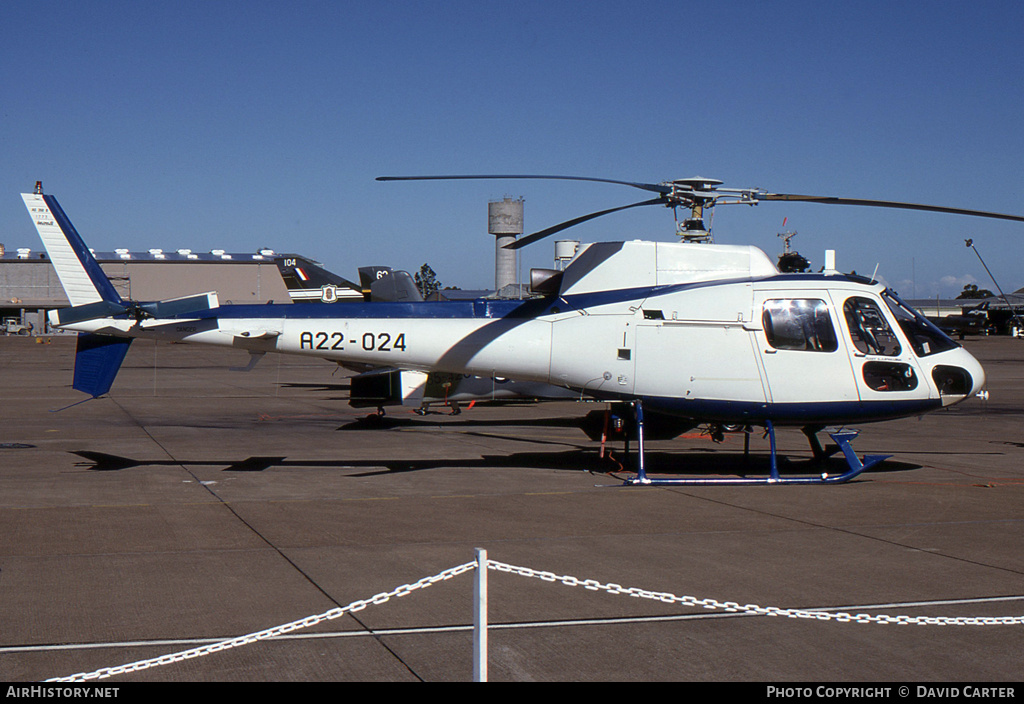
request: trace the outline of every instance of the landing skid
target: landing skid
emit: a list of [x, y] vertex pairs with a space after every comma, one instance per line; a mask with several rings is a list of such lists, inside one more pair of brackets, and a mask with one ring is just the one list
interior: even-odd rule
[[[771, 469], [768, 477], [703, 477], [651, 479], [645, 474], [644, 459], [643, 409], [640, 400], [633, 403], [635, 411], [637, 435], [637, 473], [635, 477], [624, 481], [624, 485], [667, 486], [706, 485], [833, 484], [846, 483], [890, 456], [888, 455], [866, 455], [863, 460], [858, 458], [850, 443], [859, 434], [856, 430], [830, 432], [832, 438], [843, 453], [849, 467], [849, 471], [836, 475], [825, 473], [816, 476], [782, 477], [779, 472], [774, 427], [770, 420], [765, 423], [770, 440]], [[805, 427], [804, 431], [809, 440], [816, 459], [821, 459], [830, 455], [822, 449], [813, 429]]]

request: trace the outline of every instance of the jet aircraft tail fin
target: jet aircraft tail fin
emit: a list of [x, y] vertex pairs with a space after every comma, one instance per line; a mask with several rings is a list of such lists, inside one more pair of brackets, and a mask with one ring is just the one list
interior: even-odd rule
[[328, 271], [309, 259], [296, 255], [280, 255], [274, 259], [293, 303], [310, 302], [334, 302], [339, 300], [358, 301], [364, 300], [364, 292], [361, 286]]
[[358, 268], [360, 283], [356, 284], [322, 267], [318, 264], [302, 256], [289, 254], [277, 256], [275, 260], [293, 303], [318, 302], [330, 303], [345, 301], [351, 302], [420, 301], [422, 297], [408, 272], [394, 270], [389, 267], [377, 266]]
[[408, 272], [387, 267], [373, 266], [358, 269], [364, 292], [369, 290], [369, 300], [376, 302], [405, 302], [422, 301], [423, 297], [413, 278]]

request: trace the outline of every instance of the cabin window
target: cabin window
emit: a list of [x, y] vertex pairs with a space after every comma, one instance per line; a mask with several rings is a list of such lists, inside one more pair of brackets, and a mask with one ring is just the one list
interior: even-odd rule
[[919, 383], [910, 364], [896, 362], [874, 361], [866, 361], [862, 371], [865, 382], [871, 389], [878, 391], [907, 391], [915, 389]]
[[765, 302], [762, 317], [762, 321], [767, 341], [774, 349], [828, 352], [834, 352], [838, 347], [837, 339], [827, 304], [823, 300], [813, 299], [773, 299]]
[[870, 299], [859, 297], [848, 298], [844, 305], [844, 313], [852, 342], [859, 352], [866, 355], [897, 356], [901, 353], [901, 346], [878, 305]]

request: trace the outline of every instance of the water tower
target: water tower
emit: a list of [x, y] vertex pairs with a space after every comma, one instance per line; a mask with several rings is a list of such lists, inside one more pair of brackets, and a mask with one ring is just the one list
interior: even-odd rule
[[564, 270], [565, 266], [576, 254], [581, 243], [577, 240], [559, 240], [555, 242], [555, 263], [558, 270]]
[[488, 202], [488, 232], [496, 237], [495, 252], [495, 289], [500, 294], [504, 288], [517, 283], [517, 250], [505, 249], [505, 245], [515, 242], [517, 236], [524, 232], [524, 202], [522, 198], [516, 199], [507, 196], [501, 201]]

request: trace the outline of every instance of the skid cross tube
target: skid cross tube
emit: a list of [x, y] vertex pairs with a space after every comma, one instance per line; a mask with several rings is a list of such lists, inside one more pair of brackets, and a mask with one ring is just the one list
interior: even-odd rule
[[[784, 477], [779, 474], [774, 424], [769, 420], [765, 420], [765, 426], [770, 442], [770, 472], [768, 476], [756, 477], [687, 477], [651, 479], [646, 473], [644, 459], [643, 422], [643, 410], [642, 401], [638, 400], [633, 403], [636, 424], [637, 444], [636, 476], [624, 481], [624, 485], [664, 486], [711, 485], [758, 485], [775, 484], [796, 485], [819, 484], [838, 484], [848, 482], [891, 455], [866, 455], [863, 460], [858, 458], [850, 443], [859, 433], [853, 429], [829, 433], [846, 459], [849, 469], [841, 474], [831, 475], [824, 472], [817, 476], [802, 476]], [[812, 447], [818, 442], [815, 437]]]

